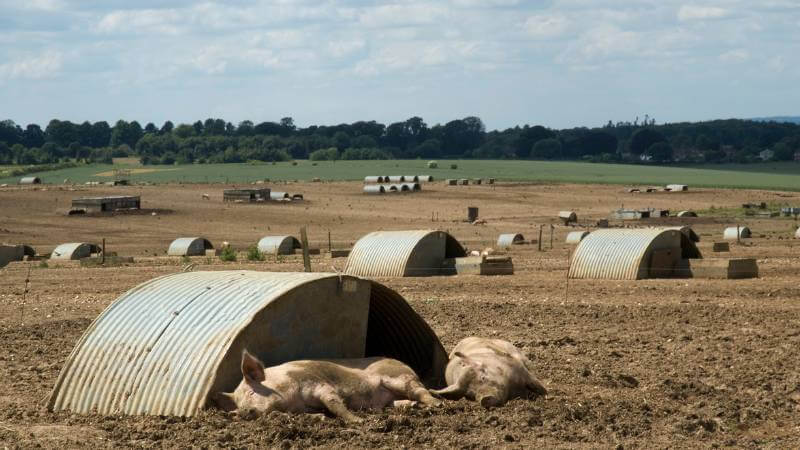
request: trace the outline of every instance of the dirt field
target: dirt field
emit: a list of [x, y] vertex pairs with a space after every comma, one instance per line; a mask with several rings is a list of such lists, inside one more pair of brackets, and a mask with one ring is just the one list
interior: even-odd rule
[[[44, 254], [63, 242], [106, 240], [109, 251], [136, 258], [134, 265], [112, 268], [82, 268], [69, 264], [13, 263], [0, 271], [0, 444], [9, 447], [310, 447], [576, 447], [597, 448], [706, 447], [799, 448], [800, 436], [800, 240], [790, 239], [798, 224], [789, 219], [740, 219], [754, 231], [752, 245], [732, 245], [730, 256], [757, 257], [761, 278], [748, 280], [675, 279], [632, 281], [571, 280], [567, 290], [566, 275], [570, 248], [562, 242], [570, 229], [556, 223], [558, 210], [573, 209], [586, 226], [619, 207], [655, 207], [676, 210], [737, 206], [745, 202], [783, 202], [800, 205], [800, 194], [759, 191], [692, 190], [686, 193], [630, 194], [621, 186], [521, 185], [446, 187], [439, 183], [425, 186], [421, 194], [374, 197], [361, 195], [359, 183], [297, 183], [271, 187], [305, 194], [306, 201], [292, 204], [222, 204], [222, 185], [183, 185], [101, 188], [77, 191], [50, 186], [36, 189], [0, 188], [0, 242], [28, 243]], [[485, 410], [468, 401], [450, 402], [440, 409], [389, 410], [368, 415], [364, 425], [351, 426], [334, 419], [279, 414], [238, 416], [211, 410], [193, 418], [159, 417], [109, 417], [48, 412], [44, 406], [66, 357], [90, 322], [121, 293], [151, 278], [181, 270], [184, 261], [163, 256], [172, 238], [202, 235], [217, 244], [225, 240], [241, 251], [266, 234], [298, 234], [299, 227], [307, 225], [312, 246], [327, 248], [329, 230], [335, 247], [351, 246], [362, 234], [379, 229], [446, 229], [473, 250], [491, 246], [500, 232], [521, 232], [527, 239], [538, 237], [539, 224], [546, 224], [543, 253], [533, 244], [512, 249], [516, 274], [507, 278], [474, 276], [380, 279], [382, 283], [400, 292], [434, 329], [447, 349], [468, 335], [498, 337], [513, 342], [531, 357], [550, 393], [546, 398], [515, 400], [500, 408]], [[161, 211], [154, 215], [65, 216], [72, 197], [105, 194], [142, 196], [142, 207]], [[248, 269], [272, 271], [302, 271], [301, 258], [293, 256], [261, 263], [222, 263], [218, 259], [192, 258], [200, 270]], [[684, 220], [701, 236], [700, 249], [707, 255], [724, 228], [738, 221], [705, 217]], [[478, 206], [486, 225], [474, 226], [462, 222], [468, 206]], [[331, 271], [331, 261], [316, 255], [311, 262], [316, 271]], [[23, 291], [30, 266], [30, 287], [23, 303]], [[552, 250], [548, 224], [555, 224]], [[341, 270], [345, 259], [335, 259], [332, 264]]]

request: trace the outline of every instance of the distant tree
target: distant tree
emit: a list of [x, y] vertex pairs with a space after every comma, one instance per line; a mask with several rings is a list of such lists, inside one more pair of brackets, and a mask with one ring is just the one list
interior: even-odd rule
[[4, 120], [0, 122], [0, 141], [5, 142], [8, 146], [12, 145], [22, 142], [23, 132], [19, 126], [15, 122], [11, 120]]
[[110, 145], [112, 130], [108, 123], [105, 121], [99, 121], [92, 124], [92, 135], [91, 142], [90, 146], [95, 148], [104, 147]]
[[49, 122], [49, 123], [45, 130], [45, 137], [47, 142], [52, 142], [57, 146], [61, 148], [66, 148], [69, 144], [78, 140], [78, 138], [75, 125], [68, 121], [61, 121], [54, 119]]
[[148, 122], [144, 128], [144, 133], [152, 134], [156, 134], [158, 133], [158, 129], [153, 122]]
[[161, 134], [167, 134], [172, 132], [174, 128], [174, 124], [171, 121], [167, 120], [162, 126], [160, 130]]
[[634, 132], [629, 143], [629, 149], [632, 154], [639, 155], [643, 153], [654, 144], [658, 142], [666, 142], [666, 138], [660, 133], [654, 129], [650, 128], [642, 128]]
[[335, 147], [342, 151], [350, 146], [350, 140], [351, 142], [350, 136], [346, 133], [340, 131], [333, 135], [333, 140]]
[[552, 138], [540, 140], [535, 144], [531, 153], [534, 158], [543, 159], [553, 159], [561, 156], [562, 146], [559, 140]]
[[378, 146], [378, 142], [372, 136], [366, 135], [359, 135], [351, 140], [351, 147], [356, 148], [374, 148]]
[[531, 127], [525, 126], [518, 133], [518, 139], [515, 147], [517, 156], [521, 158], [525, 158], [529, 157], [534, 145], [539, 141], [543, 139], [553, 138], [556, 136], [554, 132], [542, 126], [538, 125]]
[[793, 160], [795, 151], [788, 144], [784, 142], [779, 142], [773, 146], [773, 159], [776, 161], [789, 161]]
[[656, 142], [647, 149], [644, 154], [651, 157], [653, 161], [657, 161], [664, 162], [671, 161], [673, 156], [673, 150], [671, 146], [666, 142]]
[[22, 137], [22, 145], [29, 148], [36, 147], [41, 147], [45, 142], [45, 136], [44, 132], [39, 125], [35, 124], [29, 124], [24, 131]]
[[4, 141], [0, 141], [0, 164], [11, 164], [13, 161], [13, 154], [11, 149]]
[[192, 126], [194, 130], [194, 134], [198, 136], [204, 135], [203, 134], [204, 128], [203, 122], [199, 120], [198, 120], [192, 124]]

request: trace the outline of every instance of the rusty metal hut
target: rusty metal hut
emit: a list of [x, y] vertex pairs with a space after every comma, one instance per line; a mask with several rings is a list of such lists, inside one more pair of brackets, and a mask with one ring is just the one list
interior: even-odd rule
[[268, 254], [281, 255], [287, 255], [294, 254], [295, 249], [299, 249], [302, 248], [300, 241], [292, 236], [287, 235], [283, 236], [267, 236], [260, 239], [257, 245], [260, 252]]
[[514, 245], [519, 245], [525, 243], [523, 234], [517, 233], [508, 233], [499, 235], [496, 245], [499, 248], [508, 248]]
[[175, 239], [170, 245], [167, 254], [170, 256], [204, 256], [207, 250], [213, 250], [214, 248], [210, 241], [202, 237], [186, 237]]
[[392, 357], [408, 364], [430, 388], [442, 385], [447, 356], [438, 338], [427, 324], [398, 293], [374, 281], [328, 273], [275, 273], [248, 271], [179, 272], [150, 280], [123, 294], [99, 315], [79, 340], [63, 366], [48, 402], [48, 410], [104, 414], [193, 416], [211, 404], [210, 396], [217, 392], [232, 392], [242, 379], [240, 364], [242, 352], [245, 348], [270, 366], [298, 359], [355, 358], [370, 356]]
[[593, 231], [579, 243], [573, 254], [569, 270], [569, 278], [586, 279], [608, 279], [631, 280], [650, 278], [676, 277], [688, 268], [687, 259], [701, 257], [693, 240], [687, 237], [680, 229], [658, 228], [646, 228], [644, 229], [601, 229]]
[[395, 277], [428, 276], [452, 273], [442, 266], [446, 259], [466, 256], [466, 252], [462, 245], [452, 236], [444, 231], [426, 230], [413, 230], [411, 231], [380, 231], [369, 233], [356, 242], [347, 260], [345, 272], [351, 275], [373, 277]]

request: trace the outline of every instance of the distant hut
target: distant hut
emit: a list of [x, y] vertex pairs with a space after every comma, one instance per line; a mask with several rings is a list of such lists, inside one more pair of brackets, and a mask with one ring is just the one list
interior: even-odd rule
[[799, 226], [794, 235], [795, 238], [800, 239], [800, 228]]
[[404, 189], [403, 188], [404, 191], [417, 192], [421, 190], [421, 186], [419, 183], [413, 182], [415, 183], [405, 183], [402, 185]]
[[570, 244], [576, 245], [580, 243], [584, 238], [590, 234], [590, 231], [573, 231], [567, 234], [565, 241], [565, 243]]
[[724, 230], [723, 238], [727, 240], [736, 240], [740, 238], [743, 239], [751, 237], [751, 230], [747, 227], [729, 227]]
[[67, 243], [57, 246], [51, 253], [50, 259], [55, 260], [78, 260], [89, 257], [94, 254], [100, 253], [101, 249], [98, 245], [90, 243]]
[[498, 239], [496, 244], [498, 248], [507, 248], [513, 245], [517, 245], [524, 244], [524, 236], [519, 233], [508, 233], [499, 235]]
[[432, 182], [434, 181], [434, 177], [430, 175], [418, 175], [417, 177], [419, 182]]
[[170, 256], [204, 256], [207, 250], [213, 250], [214, 248], [210, 241], [202, 237], [186, 237], [175, 239], [170, 245], [167, 254]]
[[459, 179], [458, 182], [459, 185], [469, 185], [469, 179]]
[[280, 192], [274, 191], [276, 192], [270, 192], [270, 199], [274, 201], [280, 201], [292, 199], [289, 193], [285, 192]]
[[365, 185], [363, 188], [363, 192], [366, 194], [383, 194], [387, 191], [383, 185], [376, 184], [372, 184], [374, 185]]
[[687, 185], [679, 184], [670, 184], [666, 186], [665, 190], [672, 192], [677, 192], [688, 191], [688, 188], [689, 189]]
[[558, 215], [558, 216], [564, 223], [566, 225], [577, 222], [577, 216], [575, 212], [571, 211], [560, 211]]
[[454, 186], [458, 184], [458, 180], [456, 179], [446, 179], [445, 182], [445, 184], [450, 186]]
[[393, 175], [395, 176], [389, 176], [388, 178], [388, 182], [396, 184], [405, 182], [406, 181], [405, 176], [397, 175]]
[[672, 277], [686, 274], [688, 269], [687, 259], [701, 257], [694, 242], [678, 229], [654, 228], [644, 229], [604, 229], [593, 231], [579, 243], [573, 254], [569, 270], [569, 278], [580, 279], [603, 279], [634, 280], [646, 278], [657, 278]]
[[294, 237], [286, 235], [287, 236], [268, 236], [264, 237], [258, 242], [257, 247], [262, 253], [280, 255], [287, 255], [294, 254], [295, 249], [299, 249], [302, 248], [300, 241]]
[[411, 231], [381, 231], [370, 233], [358, 240], [349, 255], [345, 269], [346, 274], [371, 277], [404, 277], [440, 275], [445, 273], [444, 263], [446, 259], [466, 256], [466, 252], [460, 243], [452, 236], [444, 231], [426, 230], [413, 230]]
[[407, 175], [403, 176], [405, 182], [411, 183], [415, 183], [419, 182], [419, 177], [416, 175]]
[[365, 185], [366, 184], [381, 183], [385, 182], [383, 176], [366, 176], [364, 180]]
[[430, 161], [427, 163], [427, 167], [431, 169], [435, 169], [438, 168], [438, 162], [436, 161]]
[[37, 177], [22, 177], [18, 183], [22, 185], [41, 184], [42, 182], [41, 178]]
[[693, 211], [687, 210], [683, 210], [685, 211], [680, 211], [677, 215], [677, 217], [698, 217], [696, 213]]

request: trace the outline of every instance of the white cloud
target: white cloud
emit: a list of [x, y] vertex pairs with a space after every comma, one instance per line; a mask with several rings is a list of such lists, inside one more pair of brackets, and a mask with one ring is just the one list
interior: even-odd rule
[[181, 26], [179, 24], [183, 15], [177, 10], [171, 9], [145, 9], [143, 10], [121, 10], [112, 12], [103, 16], [101, 20], [96, 24], [95, 30], [102, 33], [156, 33], [161, 34], [176, 35], [182, 32]]
[[526, 32], [531, 36], [537, 38], [549, 38], [562, 35], [567, 30], [569, 23], [567, 19], [561, 15], [535, 15], [528, 18], [524, 25]]
[[750, 59], [750, 55], [748, 51], [744, 49], [735, 49], [723, 53], [719, 55], [719, 59], [724, 62], [733, 63], [738, 63], [746, 61]]
[[686, 21], [703, 20], [724, 18], [729, 16], [730, 12], [723, 8], [710, 6], [684, 5], [680, 7], [678, 14], [678, 19], [681, 21]]
[[433, 24], [437, 23], [442, 19], [447, 16], [448, 12], [447, 8], [437, 4], [419, 3], [407, 3], [403, 4], [393, 4], [367, 8], [357, 16], [360, 23], [369, 27], [383, 27], [426, 24]]
[[53, 51], [48, 51], [38, 56], [33, 56], [2, 64], [0, 64], [0, 79], [39, 79], [48, 78], [56, 76], [62, 67], [63, 61], [63, 57], [61, 53]]

